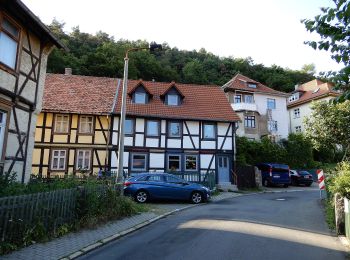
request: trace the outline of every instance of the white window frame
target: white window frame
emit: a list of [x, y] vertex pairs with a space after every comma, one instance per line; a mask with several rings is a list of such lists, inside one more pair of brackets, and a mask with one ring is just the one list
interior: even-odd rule
[[[184, 163], [185, 167], [185, 171], [198, 171], [198, 155], [194, 154], [185, 154]], [[187, 158], [191, 156], [191, 157], [195, 157], [196, 161], [196, 169], [187, 169]]]
[[[168, 126], [168, 137], [175, 138], [181, 138], [182, 134], [182, 122], [178, 121], [169, 121]], [[179, 124], [179, 135], [172, 135], [171, 132], [171, 124]]]
[[[66, 114], [56, 114], [55, 119], [55, 133], [68, 133], [69, 131], [69, 124], [70, 116]], [[67, 123], [67, 128], [65, 129], [63, 129], [63, 127], [65, 120]]]
[[248, 87], [251, 88], [257, 89], [255, 88], [257, 88], [257, 84], [255, 83], [247, 83]]
[[244, 102], [248, 104], [253, 104], [254, 103], [254, 99], [253, 95], [245, 95], [244, 98]]
[[[76, 153], [76, 169], [79, 170], [90, 170], [91, 166], [91, 150], [78, 149]], [[83, 161], [83, 167], [79, 168], [78, 164], [79, 158], [80, 160], [79, 153], [82, 152], [83, 152], [82, 163]], [[86, 166], [85, 163], [85, 162], [88, 158], [88, 162]]]
[[[267, 109], [276, 109], [276, 99], [267, 98]], [[274, 105], [272, 106], [274, 107], [269, 107], [269, 104], [273, 104], [271, 103], [272, 101]]]
[[294, 109], [294, 118], [300, 118], [300, 108], [296, 108], [298, 109]]
[[300, 131], [301, 133], [301, 126], [296, 126], [295, 128], [295, 132], [299, 133]]
[[244, 127], [247, 128], [256, 128], [256, 117], [254, 116], [245, 116], [244, 119]]
[[[146, 137], [159, 137], [160, 133], [160, 122], [156, 120], [147, 120], [146, 123]], [[151, 122], [156, 122], [157, 124], [157, 133], [155, 135], [151, 134], [149, 134], [149, 125], [147, 125]]]
[[[134, 103], [137, 104], [146, 104], [146, 99], [147, 99], [146, 95], [148, 95], [144, 92], [136, 91], [134, 94]], [[137, 99], [140, 98], [140, 100]]]
[[181, 154], [168, 154], [167, 157], [167, 171], [170, 172], [172, 171], [169, 166], [170, 166], [169, 161], [170, 163], [169, 158], [171, 156], [175, 156], [179, 158], [179, 169], [174, 171], [176, 172], [180, 172], [182, 168], [180, 167], [182, 167]]
[[278, 130], [278, 122], [273, 120], [272, 121], [268, 121], [268, 127], [269, 131], [273, 132], [277, 132]]
[[[132, 153], [131, 156], [131, 163], [130, 167], [131, 171], [136, 171], [138, 172], [147, 171], [147, 163], [148, 161], [147, 154], [143, 153]], [[134, 168], [134, 156], [144, 156], [145, 159], [144, 168], [140, 169], [142, 168]]]
[[133, 135], [135, 131], [135, 120], [132, 118], [128, 118], [124, 121], [126, 122], [127, 121], [131, 121], [132, 129], [131, 127], [131, 132], [126, 132], [126, 127], [125, 129], [125, 133], [123, 134], [128, 135]]
[[[236, 94], [238, 95], [234, 95], [234, 103], [237, 104], [242, 103], [242, 95], [240, 94]], [[239, 100], [239, 102], [235, 102], [238, 101]]]
[[[51, 151], [51, 170], [53, 170], [57, 171], [62, 170], [62, 171], [66, 170], [67, 154], [67, 150], [59, 149], [55, 149]], [[58, 167], [60, 166], [60, 159], [64, 158], [64, 167], [62, 168]], [[57, 159], [57, 166], [55, 169], [54, 165], [54, 161], [56, 157]], [[64, 152], [64, 156], [61, 156], [61, 152]], [[56, 156], [55, 157], [55, 152], [58, 152], [58, 155]]]
[[[79, 133], [84, 134], [92, 134], [93, 132], [93, 125], [94, 127], [93, 118], [94, 120], [93, 116], [80, 116], [79, 125]], [[85, 124], [85, 127], [90, 125], [90, 131], [83, 131], [83, 129], [82, 125]], [[91, 121], [90, 121], [87, 119], [91, 118]]]
[[[212, 123], [203, 123], [203, 126], [202, 131], [203, 129], [202, 138], [204, 139], [211, 140], [215, 140], [216, 138], [216, 126], [217, 128], [216, 124]], [[213, 136], [211, 137], [206, 137], [205, 131], [205, 127], [206, 125], [213, 126]]]
[[[177, 94], [167, 94], [167, 105], [172, 106], [178, 106], [179, 104], [179, 95]], [[176, 102], [174, 103], [172, 103], [170, 102], [171, 98], [169, 97], [176, 98]], [[174, 101], [175, 101], [175, 99], [171, 100]]]

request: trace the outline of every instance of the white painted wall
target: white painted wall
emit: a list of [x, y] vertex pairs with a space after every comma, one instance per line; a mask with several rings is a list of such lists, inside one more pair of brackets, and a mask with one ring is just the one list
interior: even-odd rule
[[[312, 111], [311, 107], [313, 102], [327, 102], [333, 98], [331, 97], [326, 97], [315, 101], [313, 101], [296, 106], [288, 109], [290, 121], [290, 130], [293, 134], [294, 133], [296, 132], [296, 128], [297, 126], [301, 126], [301, 132], [304, 132], [305, 130], [304, 122], [305, 118], [310, 116], [312, 112]], [[294, 114], [294, 110], [299, 108], [300, 110], [300, 116], [299, 118], [295, 118]]]
[[149, 157], [150, 161], [150, 168], [164, 168], [164, 162], [165, 154], [163, 153], [150, 153]]
[[258, 93], [260, 94], [255, 93], [254, 96], [255, 103], [256, 103], [259, 114], [264, 115], [268, 114], [267, 113], [267, 99], [275, 99], [276, 101], [276, 109], [272, 109], [272, 119], [278, 122], [278, 131], [275, 133], [282, 138], [286, 138], [288, 137], [289, 129], [289, 120], [287, 108], [287, 104], [286, 97], [284, 97], [262, 94]]

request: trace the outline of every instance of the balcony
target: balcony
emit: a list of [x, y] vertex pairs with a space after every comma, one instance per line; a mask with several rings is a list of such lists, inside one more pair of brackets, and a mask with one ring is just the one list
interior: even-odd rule
[[234, 111], [257, 111], [257, 105], [254, 103], [246, 103], [243, 102], [239, 103], [231, 103], [231, 105]]

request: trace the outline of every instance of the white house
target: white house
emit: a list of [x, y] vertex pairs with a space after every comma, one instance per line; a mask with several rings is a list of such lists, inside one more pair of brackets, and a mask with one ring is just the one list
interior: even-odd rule
[[304, 131], [304, 124], [303, 126], [304, 119], [310, 115], [312, 111], [311, 104], [316, 101], [328, 101], [339, 95], [339, 92], [334, 91], [332, 83], [325, 83], [316, 79], [295, 87], [297, 88], [292, 92], [289, 97], [287, 106], [290, 120], [290, 132], [295, 133]]
[[[218, 183], [227, 183], [231, 181], [231, 171], [233, 167], [235, 134], [235, 126], [239, 119], [227, 101], [224, 92], [216, 86], [203, 86], [186, 84], [140, 81], [128, 81], [127, 113], [125, 139], [124, 170], [131, 172], [153, 171], [168, 172], [205, 172], [212, 170], [216, 172]], [[117, 169], [117, 152], [119, 125], [119, 117], [115, 116], [113, 120], [113, 129], [111, 163], [111, 169]], [[121, 99], [120, 94], [116, 109], [116, 116], [119, 112]]]
[[289, 123], [286, 100], [288, 94], [274, 90], [258, 82], [240, 74], [236, 74], [229, 82], [222, 86], [233, 109], [239, 116], [242, 122], [240, 123], [237, 131], [237, 135], [246, 137], [249, 139], [260, 140], [261, 137], [266, 136], [275, 141], [288, 137], [289, 129]]
[[37, 117], [41, 109], [46, 70], [47, 58], [50, 52], [55, 45], [60, 48], [64, 47], [51, 33], [45, 25], [19, 0], [3, 0], [0, 6], [0, 169], [0, 173], [7, 172], [16, 173], [18, 181], [27, 182], [31, 173], [31, 166], [34, 142], [34, 134]]

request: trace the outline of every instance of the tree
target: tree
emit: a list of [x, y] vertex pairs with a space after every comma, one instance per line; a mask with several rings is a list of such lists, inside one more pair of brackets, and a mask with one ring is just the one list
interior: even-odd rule
[[313, 75], [316, 73], [316, 68], [314, 63], [310, 63], [312, 64], [304, 64], [302, 67], [301, 72], [308, 74]]
[[313, 20], [306, 19], [302, 21], [308, 31], [315, 32], [321, 36], [321, 40], [317, 41], [306, 41], [305, 43], [315, 49], [330, 51], [332, 54], [331, 56], [336, 62], [344, 64], [344, 68], [338, 72], [329, 72], [324, 75], [327, 76], [335, 83], [337, 87], [343, 90], [344, 94], [338, 97], [335, 101], [338, 102], [343, 102], [350, 99], [350, 87], [349, 83], [350, 79], [350, 15], [350, 1], [346, 0], [333, 0], [335, 7], [333, 8], [321, 8], [321, 14], [316, 16]]
[[312, 112], [310, 117], [305, 120], [305, 125], [306, 135], [311, 141], [316, 150], [323, 149], [325, 146], [328, 150], [331, 146], [334, 150], [341, 148], [344, 150], [343, 160], [345, 159], [350, 148], [350, 100], [339, 103], [315, 102], [312, 107], [313, 112]]

